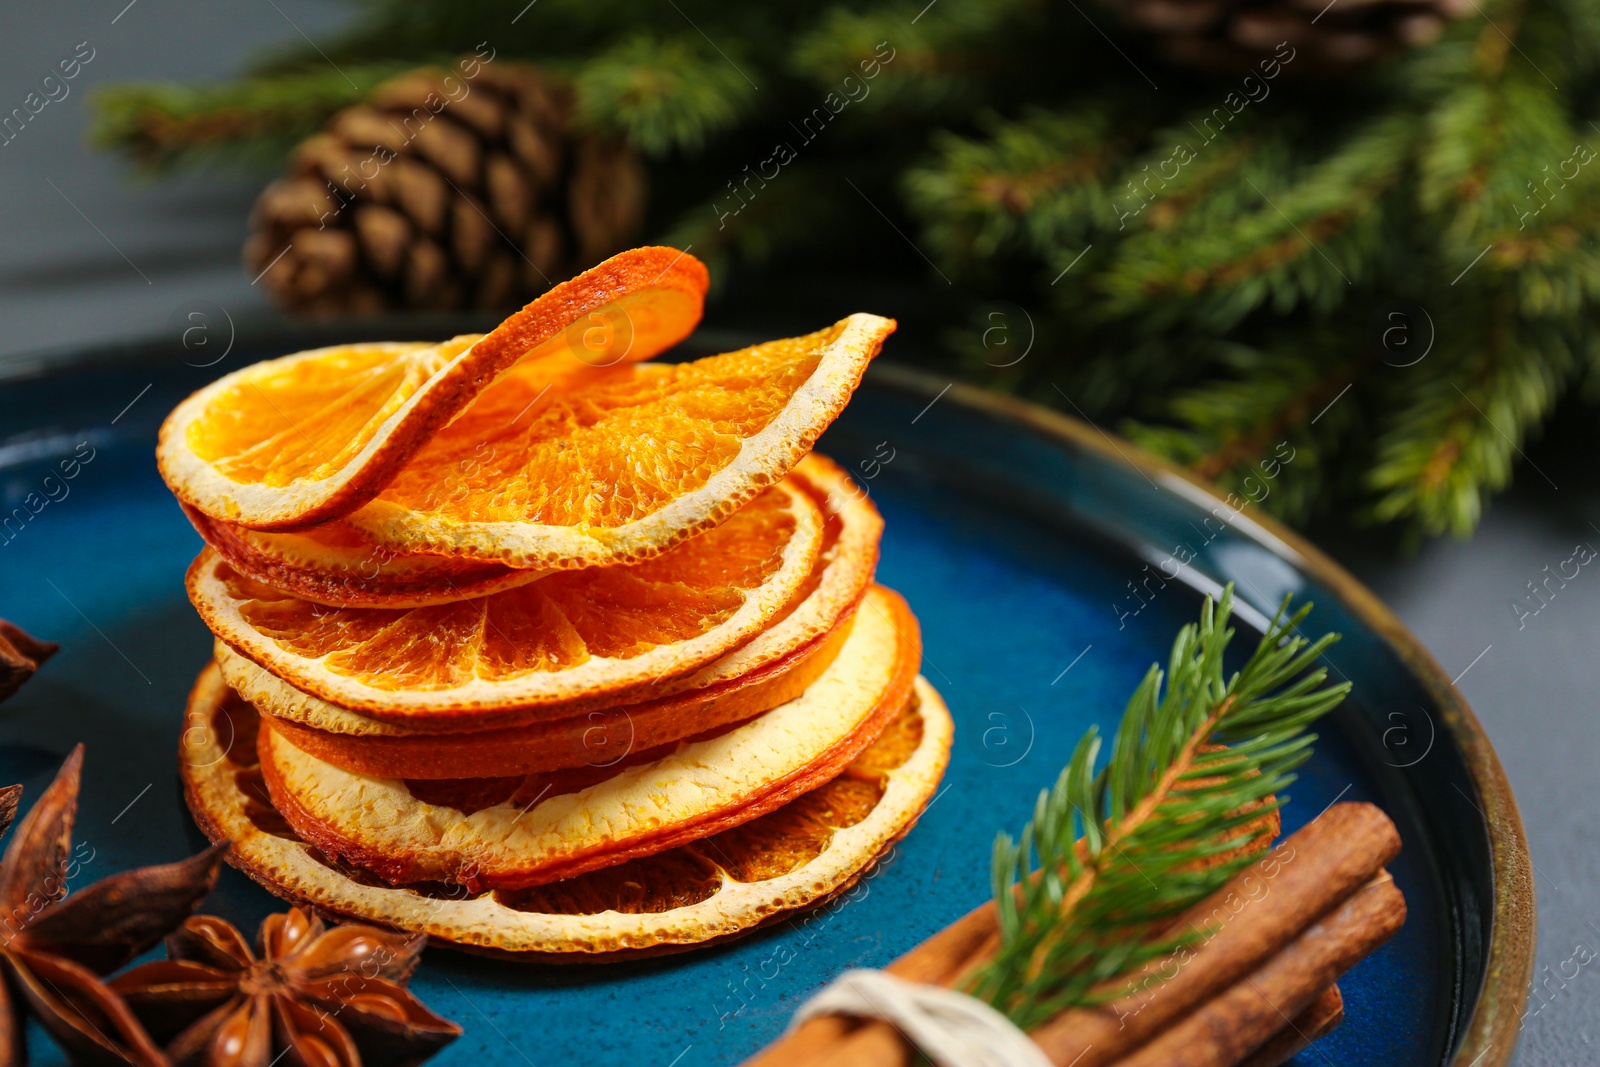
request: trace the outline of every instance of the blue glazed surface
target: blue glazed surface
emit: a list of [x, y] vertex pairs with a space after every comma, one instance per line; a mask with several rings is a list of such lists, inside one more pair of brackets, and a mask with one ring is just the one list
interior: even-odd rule
[[[1422, 692], [1380, 640], [1340, 610], [1327, 591], [1304, 590], [1294, 567], [1235, 530], [1207, 542], [1184, 531], [1204, 510], [1169, 493], [1153, 504], [1139, 475], [981, 419], [949, 399], [912, 421], [925, 399], [870, 382], [822, 447], [861, 474], [886, 440], [896, 456], [867, 484], [888, 521], [879, 579], [904, 593], [923, 623], [926, 674], [948, 699], [958, 728], [947, 782], [915, 830], [845, 901], [721, 948], [630, 965], [536, 967], [430, 950], [412, 988], [467, 1032], [434, 1062], [480, 1066], [579, 1062], [667, 1067], [735, 1063], [778, 1035], [795, 1006], [842, 968], [881, 965], [980, 902], [987, 892], [987, 852], [996, 829], [1016, 829], [1088, 725], [1111, 726], [1144, 669], [1167, 652], [1175, 628], [1195, 618], [1204, 581], [1238, 577], [1243, 600], [1262, 608], [1290, 589], [1320, 601], [1307, 631], [1344, 630], [1330, 665], [1355, 682], [1357, 696], [1330, 720], [1284, 814], [1291, 830], [1337, 799], [1373, 799], [1395, 816], [1407, 848], [1393, 870], [1411, 908], [1402, 934], [1343, 980], [1347, 1022], [1299, 1062], [1338, 1065], [1443, 1063], [1480, 979], [1486, 884], [1474, 874], [1483, 833], [1465, 781], [1447, 737], [1434, 736]], [[181, 575], [200, 544], [157, 477], [151, 455], [159, 416], [211, 373], [138, 366], [0, 387], [0, 511], [8, 512], [84, 439], [96, 450], [62, 499], [49, 504], [0, 548], [0, 613], [64, 649], [14, 700], [0, 707], [0, 781], [22, 781], [35, 798], [73, 742], [89, 743], [77, 840], [92, 851], [83, 878], [183, 856], [202, 844], [181, 802], [174, 766], [179, 715], [189, 684], [209, 654], [210, 639], [182, 594]], [[1126, 585], [1183, 536], [1196, 541], [1197, 560], [1134, 614]], [[279, 902], [230, 869], [207, 907], [249, 930]], [[60, 1063], [59, 1055], [35, 1028], [34, 1060]], [[113, 427], [108, 420], [147, 382], [155, 386]]]

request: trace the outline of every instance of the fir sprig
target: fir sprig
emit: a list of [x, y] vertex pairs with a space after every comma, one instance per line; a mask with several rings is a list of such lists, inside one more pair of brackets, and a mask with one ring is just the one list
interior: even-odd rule
[[200, 164], [277, 164], [296, 142], [313, 133], [334, 112], [362, 101], [379, 83], [417, 64], [390, 60], [348, 67], [343, 72], [322, 68], [307, 68], [246, 78], [241, 81], [191, 87], [159, 83], [123, 86], [97, 94], [95, 120], [89, 136], [99, 145], [118, 148], [143, 169], [157, 173]]
[[581, 67], [575, 82], [581, 119], [589, 125], [617, 130], [646, 155], [661, 156], [675, 150], [700, 151], [709, 138], [734, 125], [750, 107], [752, 92], [732, 60], [687, 34], [666, 41], [642, 35], [625, 40]]
[[1315, 738], [1306, 728], [1343, 701], [1350, 684], [1324, 686], [1327, 671], [1313, 664], [1338, 635], [1308, 641], [1296, 633], [1311, 605], [1290, 613], [1287, 597], [1244, 668], [1226, 677], [1222, 661], [1231, 637], [1232, 585], [1215, 605], [1207, 597], [1198, 626], [1191, 624], [1178, 633], [1166, 672], [1153, 664], [1128, 704], [1105, 766], [1096, 768], [1101, 739], [1093, 727], [1084, 736], [1052, 789], [1041, 792], [1032, 818], [1016, 841], [1002, 832], [994, 845], [993, 876], [1001, 939], [996, 957], [972, 978], [971, 990], [1027, 1030], [1072, 1007], [1094, 1004], [1120, 992], [1113, 982], [1195, 936], [1169, 932], [1170, 920], [1219, 888], [1250, 860], [1255, 821], [1277, 806]]

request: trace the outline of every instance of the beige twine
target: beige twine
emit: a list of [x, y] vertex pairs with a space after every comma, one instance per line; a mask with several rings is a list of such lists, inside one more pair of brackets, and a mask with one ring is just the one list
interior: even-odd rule
[[895, 1026], [938, 1067], [1053, 1067], [1050, 1061], [1031, 1039], [1002, 1014], [980, 1000], [954, 990], [903, 980], [883, 971], [867, 969], [849, 969], [805, 1002], [790, 1021], [790, 1033], [811, 1017], [827, 1014], [839, 1014], [883, 1020]]

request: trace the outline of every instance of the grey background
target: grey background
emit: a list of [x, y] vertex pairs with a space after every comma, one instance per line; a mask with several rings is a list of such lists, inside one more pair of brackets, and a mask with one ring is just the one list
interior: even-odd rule
[[[1413, 555], [1358, 531], [1325, 526], [1311, 536], [1386, 600], [1454, 677], [1486, 726], [1510, 775], [1526, 823], [1539, 899], [1539, 968], [1517, 1062], [1524, 1065], [1566, 1065], [1595, 1062], [1600, 1016], [1600, 966], [1578, 962], [1600, 957], [1600, 718], [1593, 710], [1600, 637], [1600, 560], [1581, 569], [1537, 614], [1520, 619], [1510, 604], [1584, 544], [1600, 546], [1600, 484], [1592, 459], [1592, 415], [1571, 410], [1517, 470], [1515, 489], [1497, 500], [1472, 541], [1428, 544]], [[140, 79], [203, 80], [228, 76], [259, 49], [336, 28], [351, 9], [313, 0], [113, 0], [9, 5], [0, 39], [0, 113], [8, 112], [81, 41], [96, 50], [66, 99], [49, 105], [0, 154], [0, 360], [43, 348], [160, 334], [174, 313], [210, 299], [240, 318], [269, 313], [268, 304], [238, 263], [247, 212], [260, 182], [247, 177], [204, 176], [151, 185], [85, 144], [86, 98], [96, 85]], [[707, 325], [726, 325], [732, 310], [713, 307]]]

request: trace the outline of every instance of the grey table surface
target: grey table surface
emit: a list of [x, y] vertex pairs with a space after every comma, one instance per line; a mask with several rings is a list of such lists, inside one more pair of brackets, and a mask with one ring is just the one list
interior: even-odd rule
[[[151, 185], [86, 145], [87, 97], [97, 85], [143, 79], [203, 80], [229, 76], [261, 49], [335, 29], [352, 8], [318, 0], [59, 0], [50, 4], [9, 5], [0, 39], [0, 113], [19, 105], [59, 60], [86, 45], [94, 52], [65, 99], [49, 104], [0, 153], [0, 360], [45, 347], [159, 335], [176, 314], [206, 299], [241, 317], [268, 312], [267, 301], [238, 263], [246, 216], [260, 182], [249, 177], [210, 175]], [[1580, 411], [1530, 450], [1511, 491], [1494, 502], [1483, 525], [1469, 542], [1434, 542], [1411, 554], [1342, 527], [1311, 530], [1313, 538], [1391, 605], [1451, 673], [1487, 728], [1515, 788], [1527, 829], [1539, 902], [1538, 972], [1517, 1058], [1524, 1067], [1594, 1063], [1600, 1031], [1600, 969], [1583, 963], [1600, 957], [1600, 719], [1594, 710], [1593, 683], [1600, 657], [1600, 577], [1584, 568], [1534, 615], [1511, 606], [1581, 545], [1600, 545], [1600, 477], [1591, 459], [1592, 435]]]

